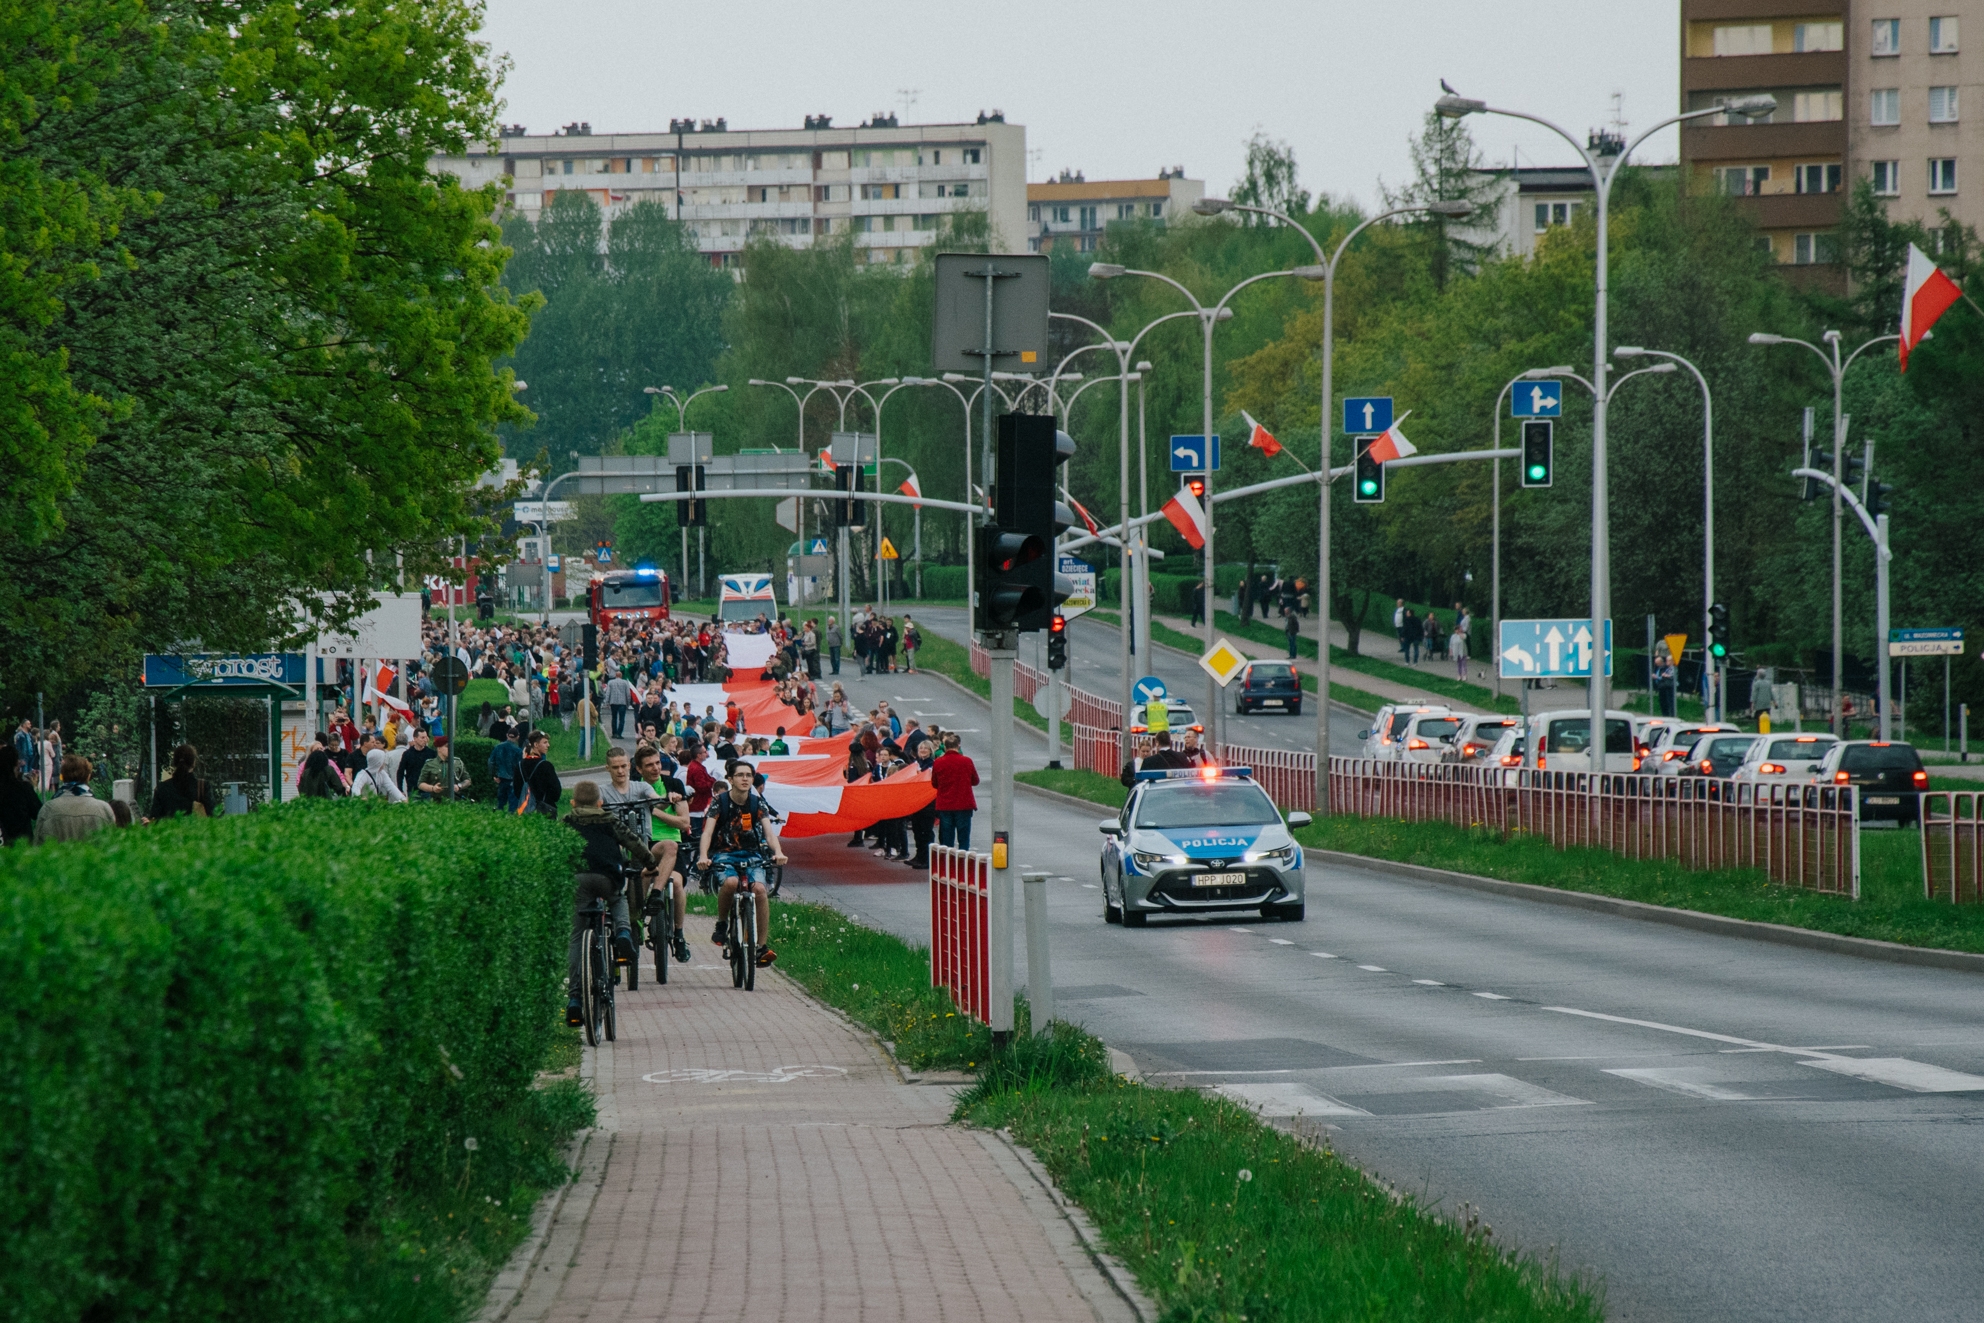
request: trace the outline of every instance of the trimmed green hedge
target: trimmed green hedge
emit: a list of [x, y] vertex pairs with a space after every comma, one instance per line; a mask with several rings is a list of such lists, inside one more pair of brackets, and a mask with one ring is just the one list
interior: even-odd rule
[[550, 1045], [561, 1000], [576, 836], [553, 823], [452, 806], [304, 800], [245, 816], [102, 833], [82, 843], [0, 852], [0, 987], [10, 1011], [0, 1032], [0, 1317], [12, 1320], [328, 1320], [349, 1315], [352, 1283], [381, 1244], [381, 1225], [400, 1201], [452, 1190], [523, 1144], [540, 1102], [531, 1085]]
[[497, 790], [494, 777], [489, 770], [489, 759], [498, 741], [470, 733], [457, 735], [456, 760], [468, 767], [471, 778], [468, 796], [479, 804], [494, 806], [497, 801]]

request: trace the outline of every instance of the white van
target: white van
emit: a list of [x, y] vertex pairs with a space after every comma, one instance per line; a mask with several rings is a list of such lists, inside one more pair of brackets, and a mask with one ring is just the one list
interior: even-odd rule
[[724, 621], [751, 622], [761, 616], [774, 622], [779, 616], [771, 574], [738, 573], [720, 576], [721, 591], [718, 618]]
[[1602, 764], [1592, 756], [1590, 710], [1558, 710], [1531, 716], [1528, 731], [1528, 765], [1539, 770], [1578, 772], [1604, 771], [1622, 773], [1633, 773], [1637, 757], [1632, 713], [1608, 709], [1605, 716], [1606, 744]]

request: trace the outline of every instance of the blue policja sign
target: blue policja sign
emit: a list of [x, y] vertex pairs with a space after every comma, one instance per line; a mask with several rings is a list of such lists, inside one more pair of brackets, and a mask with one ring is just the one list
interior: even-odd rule
[[[1503, 620], [1497, 653], [1502, 678], [1576, 677], [1589, 678], [1592, 672], [1592, 636], [1589, 619], [1561, 620]], [[1613, 674], [1612, 623], [1605, 622], [1605, 674]]]
[[[1205, 436], [1195, 435], [1175, 435], [1170, 438], [1170, 469], [1174, 472], [1207, 472]], [[1220, 437], [1216, 435], [1212, 437], [1210, 469], [1216, 471], [1221, 467]]]
[[1394, 402], [1392, 397], [1346, 397], [1343, 403], [1343, 431], [1353, 435], [1373, 435], [1385, 432], [1392, 426], [1394, 419]]
[[1511, 403], [1512, 417], [1556, 418], [1561, 416], [1562, 400], [1562, 381], [1520, 381], [1511, 391]]
[[1168, 692], [1166, 685], [1160, 678], [1153, 676], [1146, 676], [1133, 684], [1133, 697], [1141, 704], [1165, 698]]

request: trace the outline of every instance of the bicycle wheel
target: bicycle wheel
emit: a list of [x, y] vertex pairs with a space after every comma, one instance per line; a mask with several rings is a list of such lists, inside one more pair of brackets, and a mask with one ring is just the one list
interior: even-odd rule
[[634, 957], [626, 965], [627, 987], [630, 992], [638, 990], [639, 970], [639, 951], [644, 939], [643, 926], [641, 916], [638, 912], [630, 913], [630, 930], [635, 952]]
[[589, 1046], [598, 1046], [597, 993], [598, 982], [593, 934], [589, 931], [582, 940], [579, 992], [583, 1025], [586, 1041]]
[[609, 1042], [614, 1041], [616, 1036], [616, 1025], [614, 983], [619, 971], [610, 947], [604, 922], [599, 930], [598, 945], [602, 970], [610, 972], [610, 976], [602, 979], [600, 995], [604, 1038]]
[[733, 987], [742, 987], [744, 980], [744, 966], [741, 922], [742, 916], [738, 906], [733, 902], [732, 924], [725, 953], [729, 958], [733, 975]]
[[743, 925], [744, 940], [741, 945], [741, 962], [743, 970], [743, 989], [749, 991], [755, 988], [756, 959], [759, 943], [756, 929], [755, 902], [746, 894], [743, 907], [744, 916], [740, 921]]
[[769, 864], [766, 868], [767, 890], [770, 897], [777, 897], [779, 893], [783, 874], [783, 865]]
[[668, 981], [668, 966], [673, 935], [672, 902], [672, 888], [659, 888], [662, 899], [650, 929], [654, 952], [654, 977], [657, 984], [665, 985]]

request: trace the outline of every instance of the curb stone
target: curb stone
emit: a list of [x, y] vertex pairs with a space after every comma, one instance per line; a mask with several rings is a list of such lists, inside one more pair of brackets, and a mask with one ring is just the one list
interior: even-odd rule
[[1874, 939], [1845, 936], [1782, 924], [1740, 919], [1625, 899], [1515, 882], [1326, 849], [1305, 847], [1305, 853], [1327, 862], [1393, 875], [1408, 880], [1456, 887], [1722, 935], [1899, 964], [1984, 974], [1984, 954], [1920, 947]]
[[475, 1316], [474, 1323], [501, 1323], [510, 1317], [539, 1271], [549, 1273], [553, 1265], [542, 1261], [566, 1202], [575, 1196], [583, 1202], [584, 1214], [578, 1220], [582, 1226], [604, 1181], [606, 1157], [613, 1143], [610, 1133], [594, 1128], [576, 1134], [566, 1149], [566, 1164], [572, 1175], [556, 1189], [543, 1194], [533, 1211], [529, 1238], [515, 1250], [491, 1284], [481, 1310]]
[[[1160, 1314], [1155, 1305], [1143, 1294], [1126, 1265], [1105, 1250], [1099, 1232], [1082, 1209], [1066, 1198], [1030, 1150], [1018, 1143], [1008, 1129], [994, 1131], [976, 1130], [976, 1138], [1012, 1180], [1022, 1199], [1036, 1215], [1055, 1244], [1056, 1251], [1097, 1316], [1098, 1323], [1154, 1323]], [[1082, 1280], [1092, 1273], [1102, 1278], [1100, 1284]]]

